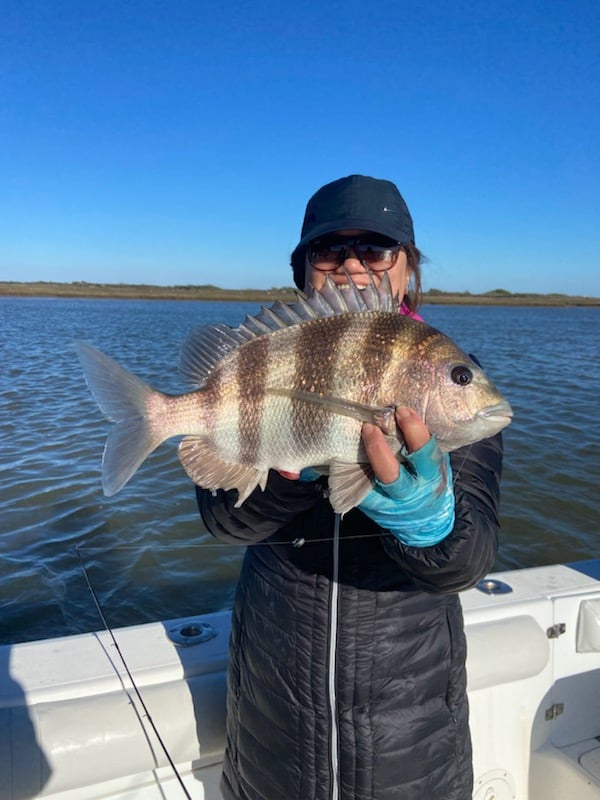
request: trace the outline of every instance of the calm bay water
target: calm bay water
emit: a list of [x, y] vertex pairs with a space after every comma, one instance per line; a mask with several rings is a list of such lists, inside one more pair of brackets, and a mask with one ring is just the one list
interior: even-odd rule
[[[197, 512], [193, 488], [178, 461], [175, 442], [169, 442], [154, 453], [120, 494], [105, 499], [100, 486], [100, 462], [107, 426], [86, 387], [71, 343], [80, 337], [94, 344], [156, 387], [176, 394], [187, 390], [176, 371], [180, 344], [192, 327], [217, 322], [239, 324], [245, 315], [258, 310], [258, 304], [199, 302], [0, 298], [1, 363], [0, 392], [0, 643], [11, 643], [102, 628], [81, 567], [82, 559], [110, 625], [117, 626], [218, 610], [230, 605], [243, 550], [215, 543], [205, 530]], [[452, 336], [464, 349], [476, 355], [513, 405], [516, 417], [505, 433], [505, 472], [503, 481], [501, 549], [496, 569], [531, 566], [598, 557], [598, 542], [600, 345], [600, 310], [589, 308], [429, 307], [422, 312], [428, 322]]]

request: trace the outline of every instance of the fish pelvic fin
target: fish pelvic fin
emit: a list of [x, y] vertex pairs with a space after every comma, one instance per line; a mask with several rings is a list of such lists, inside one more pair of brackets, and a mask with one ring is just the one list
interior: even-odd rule
[[367, 463], [352, 463], [332, 462], [329, 469], [329, 500], [335, 512], [343, 515], [361, 503], [373, 487], [375, 477], [371, 465]]
[[109, 432], [105, 445], [102, 462], [102, 485], [105, 496], [113, 496], [126, 484], [149, 454], [168, 437], [154, 427], [148, 414], [148, 408], [163, 396], [100, 351], [83, 341], [76, 341], [74, 345], [83, 369], [88, 387], [104, 415], [115, 424]]
[[268, 475], [268, 470], [246, 465], [232, 464], [224, 461], [216, 455], [212, 446], [208, 440], [200, 436], [186, 436], [179, 445], [179, 458], [185, 470], [194, 483], [205, 489], [213, 491], [219, 489], [227, 490], [237, 489], [239, 495], [234, 507], [239, 507], [258, 485], [264, 490]]

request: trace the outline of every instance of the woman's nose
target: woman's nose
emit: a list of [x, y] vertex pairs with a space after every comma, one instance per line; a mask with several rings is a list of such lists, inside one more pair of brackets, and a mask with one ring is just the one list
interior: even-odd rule
[[365, 270], [365, 266], [356, 255], [350, 246], [345, 254], [344, 260], [340, 266], [340, 268], [344, 268], [350, 271], [357, 271], [357, 272]]

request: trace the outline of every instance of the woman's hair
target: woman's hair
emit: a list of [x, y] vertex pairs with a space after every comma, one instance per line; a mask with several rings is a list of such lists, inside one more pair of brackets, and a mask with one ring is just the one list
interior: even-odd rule
[[422, 288], [421, 265], [426, 259], [419, 249], [413, 243], [408, 243], [401, 246], [407, 257], [407, 264], [410, 275], [410, 279], [407, 292], [402, 301], [407, 308], [412, 312], [416, 312], [422, 304]]

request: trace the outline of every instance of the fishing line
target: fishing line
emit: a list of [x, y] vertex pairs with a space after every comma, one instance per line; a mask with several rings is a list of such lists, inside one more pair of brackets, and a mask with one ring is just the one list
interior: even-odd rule
[[[297, 548], [307, 543], [328, 543], [334, 541], [334, 537], [329, 536], [325, 537], [298, 537], [292, 540], [274, 540], [270, 539], [256, 542], [244, 541], [233, 543], [216, 540], [209, 543], [189, 543], [185, 542], [164, 544], [152, 544], [152, 551], [166, 550], [173, 551], [179, 549], [183, 550], [202, 549], [242, 548], [249, 547], [282, 546], [289, 545]], [[382, 538], [388, 535], [385, 531], [360, 534], [343, 535], [343, 541], [349, 541], [378, 538]], [[457, 469], [452, 470], [453, 486], [455, 486], [463, 467], [472, 451], [472, 444], [467, 448]], [[85, 551], [89, 553], [96, 552], [104, 553], [109, 549], [105, 547], [86, 545], [78, 545], [77, 550]], [[138, 551], [144, 548], [138, 545], [117, 545], [110, 547], [110, 551]]]
[[[83, 559], [80, 551], [80, 547], [76, 545], [75, 547], [86, 583], [92, 597], [101, 620], [123, 665], [139, 703], [164, 753], [171, 768], [185, 795], [188, 800], [192, 799], [157, 727], [145, 703], [114, 634], [105, 616], [97, 595], [92, 585]], [[132, 703], [145, 734], [150, 748], [153, 749], [138, 711], [134, 704]], [[126, 688], [124, 688], [125, 693], [131, 698]], [[156, 758], [153, 751], [153, 756], [157, 767]]]
[[[210, 543], [204, 543], [189, 544], [184, 542], [172, 544], [152, 545], [152, 552], [165, 550], [172, 551], [180, 550], [203, 549], [207, 550], [212, 549], [234, 548], [239, 549], [250, 547], [288, 546], [298, 547], [300, 542], [305, 543], [325, 543], [333, 541], [334, 537], [329, 536], [325, 537], [297, 537], [293, 539], [277, 540], [270, 539], [257, 542], [246, 542], [232, 543], [217, 541]], [[78, 549], [90, 553], [104, 553], [108, 551], [130, 551], [135, 552], [143, 549], [143, 545], [119, 545], [107, 547], [78, 545]], [[369, 533], [344, 535], [343, 541], [379, 538], [386, 536], [385, 532], [379, 533]]]
[[471, 453], [472, 447], [473, 449], [473, 444], [470, 444], [466, 450], [464, 454], [463, 458], [457, 470], [453, 470], [453, 479], [452, 484], [454, 488], [458, 479], [462, 469]]

